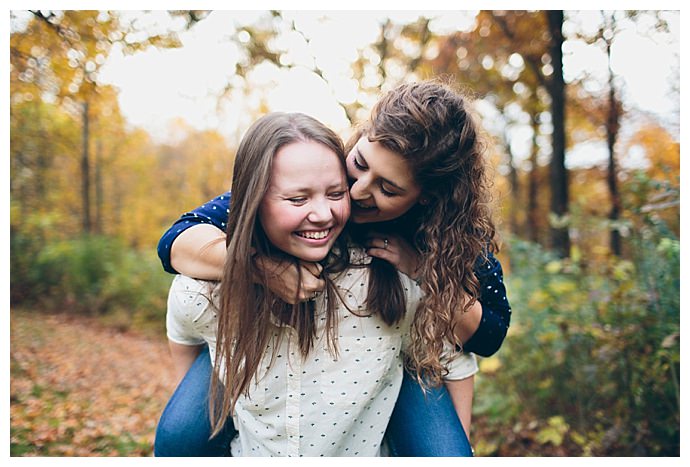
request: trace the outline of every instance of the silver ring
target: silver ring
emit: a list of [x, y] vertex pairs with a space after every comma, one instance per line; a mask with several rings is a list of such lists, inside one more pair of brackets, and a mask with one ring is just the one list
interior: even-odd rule
[[315, 301], [318, 297], [319, 293], [320, 292], [316, 291], [312, 294], [314, 295], [309, 299], [311, 301]]
[[384, 242], [383, 249], [387, 249], [388, 245], [388, 243], [389, 243], [387, 238], [384, 238]]

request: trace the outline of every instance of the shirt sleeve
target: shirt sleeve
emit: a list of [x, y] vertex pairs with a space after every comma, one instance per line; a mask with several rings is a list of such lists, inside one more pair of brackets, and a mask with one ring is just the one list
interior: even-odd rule
[[206, 343], [203, 336], [197, 332], [194, 322], [197, 317], [207, 309], [210, 303], [202, 292], [201, 282], [186, 276], [177, 275], [174, 279], [170, 288], [167, 305], [166, 322], [166, 331], [168, 339], [176, 343], [184, 345], [198, 345]]
[[203, 295], [199, 293], [199, 288], [195, 280], [185, 276], [176, 276], [172, 283], [168, 297], [168, 309], [165, 318], [165, 328], [168, 339], [178, 344], [189, 345], [197, 345], [205, 343], [203, 337], [196, 332], [194, 326], [194, 318], [208, 306], [208, 300], [204, 299]]
[[475, 272], [480, 285], [480, 296], [479, 301], [482, 306], [482, 318], [479, 326], [473, 335], [463, 346], [464, 352], [471, 352], [484, 357], [492, 356], [501, 346], [507, 333], [510, 322], [512, 311], [510, 307], [503, 278], [503, 272], [500, 262], [493, 254], [489, 254], [486, 260], [479, 260], [475, 268]]
[[448, 370], [448, 374], [442, 378], [445, 380], [452, 381], [465, 379], [477, 373], [479, 369], [476, 356], [472, 353], [458, 352], [453, 349], [451, 345], [447, 345], [446, 348], [446, 352], [442, 355], [441, 360], [445, 365]]
[[190, 211], [183, 214], [163, 235], [159, 241], [157, 251], [163, 267], [165, 271], [175, 275], [179, 273], [171, 266], [170, 256], [171, 248], [174, 241], [183, 231], [195, 225], [204, 223], [213, 225], [222, 231], [226, 230], [231, 195], [229, 191]]

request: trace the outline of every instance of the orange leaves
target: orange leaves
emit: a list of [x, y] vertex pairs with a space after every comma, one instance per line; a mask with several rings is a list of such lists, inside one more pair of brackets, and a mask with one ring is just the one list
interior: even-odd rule
[[101, 327], [84, 319], [78, 320], [62, 316], [50, 316], [22, 311], [12, 311], [11, 322], [11, 455], [71, 456], [151, 456], [156, 423], [174, 387], [173, 377], [166, 344], [163, 339], [146, 337], [130, 333], [122, 334]]

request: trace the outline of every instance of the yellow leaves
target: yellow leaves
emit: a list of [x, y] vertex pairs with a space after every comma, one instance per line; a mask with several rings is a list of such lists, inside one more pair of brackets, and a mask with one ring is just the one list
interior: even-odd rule
[[613, 268], [612, 274], [614, 278], [619, 281], [625, 281], [629, 280], [634, 272], [634, 266], [632, 262], [625, 260], [623, 260], [616, 263]]
[[550, 378], [545, 378], [538, 383], [537, 386], [540, 389], [547, 389], [553, 386], [553, 379], [549, 377]]
[[545, 269], [546, 272], [550, 274], [555, 274], [561, 271], [562, 267], [562, 262], [557, 260], [555, 260], [546, 264]]
[[562, 416], [553, 416], [548, 419], [547, 426], [543, 428], [537, 433], [536, 438], [537, 441], [542, 444], [551, 443], [556, 446], [560, 446], [563, 442], [565, 434], [569, 431], [569, 426]]
[[663, 255], [676, 254], [680, 253], [680, 240], [674, 240], [666, 237], [661, 239], [656, 249], [658, 253]]
[[636, 153], [635, 150], [641, 150], [645, 157], [652, 167], [650, 172], [651, 178], [672, 180], [671, 177], [680, 175], [680, 145], [667, 130], [660, 125], [654, 123], [650, 123], [640, 129], [630, 140], [626, 153], [631, 157]]
[[530, 296], [528, 302], [528, 309], [541, 309], [545, 307], [549, 300], [549, 295], [545, 291], [541, 289], [536, 289]]
[[674, 346], [676, 342], [679, 342], [680, 340], [679, 332], [675, 332], [665, 337], [662, 342], [661, 345], [662, 348], [670, 348]]
[[550, 291], [553, 296], [561, 296], [573, 293], [577, 290], [577, 285], [573, 281], [565, 279], [558, 279], [550, 282], [548, 286]]
[[151, 454], [155, 426], [164, 406], [175, 387], [166, 345], [162, 340], [151, 340], [138, 335], [117, 333], [85, 322], [86, 318], [70, 321], [66, 318], [13, 311], [11, 317], [12, 324], [11, 343], [11, 448], [13, 455], [84, 456], [146, 456]]
[[492, 455], [498, 450], [499, 446], [498, 442], [482, 437], [477, 437], [473, 442], [473, 444], [476, 454], [480, 456], [485, 455]]
[[483, 374], [492, 374], [498, 371], [502, 367], [501, 360], [496, 356], [491, 356], [493, 357], [483, 358], [479, 363], [480, 372]]

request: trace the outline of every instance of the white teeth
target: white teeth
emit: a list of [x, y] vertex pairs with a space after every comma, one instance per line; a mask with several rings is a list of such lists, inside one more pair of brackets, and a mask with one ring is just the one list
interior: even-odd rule
[[298, 232], [297, 234], [305, 238], [312, 239], [321, 239], [326, 238], [329, 232], [329, 230], [323, 230], [325, 231], [313, 232]]

